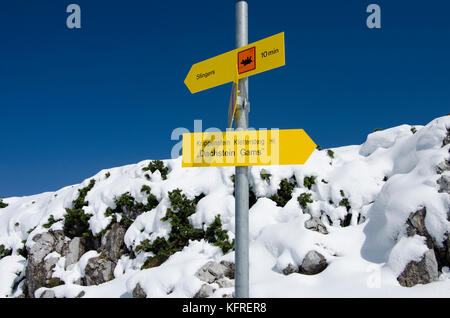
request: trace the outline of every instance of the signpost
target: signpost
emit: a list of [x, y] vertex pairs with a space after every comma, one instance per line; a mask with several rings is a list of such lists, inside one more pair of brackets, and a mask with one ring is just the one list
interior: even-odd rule
[[317, 146], [306, 133], [301, 129], [294, 130], [270, 130], [248, 131], [215, 132], [203, 133], [188, 133], [183, 135], [183, 142], [182, 167], [206, 167], [235, 166], [282, 165], [289, 165], [304, 164]]
[[239, 1], [236, 5], [236, 49], [215, 57], [193, 65], [184, 81], [191, 93], [194, 93], [224, 84], [233, 82], [228, 113], [228, 123], [227, 128], [232, 128], [233, 119], [235, 118], [236, 131], [183, 134], [182, 167], [235, 166], [235, 232], [236, 236], [235, 257], [235, 297], [240, 298], [249, 298], [249, 199], [248, 166], [259, 165], [287, 165], [304, 164], [316, 147], [314, 143], [303, 130], [270, 130], [248, 131], [248, 114], [250, 104], [248, 100], [248, 77], [257, 74], [285, 65], [285, 52], [284, 33], [280, 33], [248, 45], [248, 6], [246, 1]]
[[191, 93], [195, 93], [224, 84], [232, 82], [236, 82], [241, 79], [283, 66], [285, 65], [285, 53], [284, 34], [283, 32], [264, 39], [223, 54], [195, 64], [191, 68], [185, 80], [185, 83]]

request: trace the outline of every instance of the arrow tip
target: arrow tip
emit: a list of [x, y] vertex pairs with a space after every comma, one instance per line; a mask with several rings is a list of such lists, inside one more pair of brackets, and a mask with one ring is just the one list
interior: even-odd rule
[[192, 81], [193, 66], [192, 65], [184, 81], [184, 83], [189, 90], [191, 94], [194, 94], [196, 92], [193, 90]]

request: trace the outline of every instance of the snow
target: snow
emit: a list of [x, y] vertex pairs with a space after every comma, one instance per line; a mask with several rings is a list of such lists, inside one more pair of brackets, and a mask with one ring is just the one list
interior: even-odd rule
[[19, 295], [13, 290], [15, 284], [19, 282], [24, 275], [24, 271], [26, 264], [26, 260], [21, 256], [14, 255], [12, 256], [6, 256], [0, 260], [0, 297], [14, 297]]
[[[447, 268], [443, 269], [439, 281], [410, 288], [400, 286], [396, 278], [409, 261], [419, 261], [426, 249], [423, 236], [406, 237], [406, 221], [410, 214], [426, 207], [425, 224], [432, 238], [440, 244], [450, 230], [447, 214], [450, 209], [450, 199], [448, 194], [438, 192], [436, 166], [449, 157], [450, 144], [442, 148], [442, 142], [450, 125], [450, 115], [433, 120], [426, 126], [403, 125], [370, 134], [364, 144], [330, 149], [334, 152], [334, 158], [329, 157], [326, 150], [313, 152], [306, 164], [301, 166], [250, 167], [249, 180], [258, 199], [249, 211], [250, 229], [250, 296], [255, 297], [448, 297], [450, 293], [450, 275]], [[66, 187], [58, 191], [26, 197], [3, 199], [9, 206], [0, 210], [0, 244], [11, 250], [13, 255], [0, 259], [0, 297], [12, 297], [16, 291], [11, 289], [24, 272], [26, 260], [17, 254], [19, 249], [33, 244], [33, 235], [49, 230], [43, 227], [51, 214], [56, 219], [63, 219], [66, 212], [78, 195], [78, 190], [87, 186], [92, 178], [97, 182], [87, 194], [85, 212], [91, 214], [90, 227], [94, 234], [101, 232], [112, 220], [103, 214], [108, 207], [114, 208], [115, 199], [127, 191], [139, 202], [146, 203], [146, 194], [141, 192], [142, 185], [148, 185], [159, 202], [157, 207], [138, 216], [126, 232], [125, 243], [129, 249], [134, 249], [145, 239], [153, 240], [157, 237], [168, 237], [171, 229], [169, 222], [161, 221], [170, 205], [168, 192], [178, 188], [191, 199], [202, 194], [206, 195], [198, 203], [195, 213], [189, 219], [193, 227], [205, 229], [218, 214], [230, 238], [234, 239], [234, 226], [233, 167], [215, 168], [181, 168], [181, 158], [163, 161], [171, 169], [165, 181], [158, 172], [141, 171], [150, 163], [148, 159], [137, 164], [103, 170], [80, 184]], [[204, 241], [192, 241], [183, 250], [174, 254], [159, 267], [140, 270], [147, 257], [154, 254], [140, 252], [134, 260], [125, 255], [119, 260], [114, 272], [115, 279], [98, 286], [80, 286], [74, 283], [83, 275], [88, 259], [98, 256], [97, 251], [89, 251], [75, 264], [64, 269], [64, 257], [53, 255], [59, 259], [53, 271], [53, 277], [58, 277], [67, 284], [52, 289], [58, 297], [75, 297], [84, 290], [84, 297], [131, 297], [134, 288], [138, 282], [149, 297], [193, 297], [204, 282], [195, 277], [195, 272], [208, 261], [234, 260], [234, 251], [224, 255], [220, 249]], [[286, 276], [281, 272], [289, 264], [299, 266], [307, 253], [312, 250], [318, 251], [327, 259], [328, 267], [320, 274], [309, 276], [296, 273]], [[276, 193], [281, 179], [296, 177], [298, 185], [293, 192], [292, 199], [282, 208], [269, 198]], [[312, 216], [320, 218], [326, 226], [329, 234], [325, 235], [306, 229], [303, 224]], [[349, 200], [352, 217], [350, 227], [339, 226], [347, 214], [346, 208], [338, 204], [345, 198]], [[302, 193], [310, 193], [314, 202], [303, 212], [297, 200]], [[303, 178], [316, 176], [316, 182], [310, 190], [303, 186]], [[213, 298], [232, 293], [233, 288], [224, 288], [216, 291]], [[261, 170], [271, 175], [269, 183], [260, 177]], [[52, 229], [61, 229], [63, 221], [53, 224]], [[35, 292], [37, 296], [47, 289], [42, 288]]]

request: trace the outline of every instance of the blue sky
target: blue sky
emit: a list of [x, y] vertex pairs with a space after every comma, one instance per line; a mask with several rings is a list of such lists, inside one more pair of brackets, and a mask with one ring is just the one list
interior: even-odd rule
[[[192, 64], [234, 49], [234, 1], [215, 1], [207, 0], [175, 1], [54, 0], [28, 1], [16, 0], [0, 4], [0, 197], [19, 196], [53, 190], [82, 181], [102, 169], [138, 162], [145, 159], [167, 159], [175, 142], [170, 139], [172, 130], [178, 126], [193, 130], [194, 119], [203, 119], [203, 127], [226, 128], [230, 84], [192, 95], [182, 83]], [[450, 111], [450, 27], [448, 23], [449, 2], [436, 0], [427, 1], [397, 0], [330, 0], [286, 1], [249, 0], [249, 38], [250, 42], [284, 31], [286, 39], [286, 66], [250, 78], [250, 97], [251, 101], [250, 126], [257, 128], [304, 128], [315, 142], [324, 148], [363, 143], [366, 136], [376, 128], [385, 128], [402, 124], [423, 124]], [[79, 4], [82, 11], [82, 29], [72, 31], [66, 27], [66, 7], [71, 3]], [[382, 28], [377, 30], [366, 28], [366, 7], [371, 3], [379, 4], [382, 11]]]

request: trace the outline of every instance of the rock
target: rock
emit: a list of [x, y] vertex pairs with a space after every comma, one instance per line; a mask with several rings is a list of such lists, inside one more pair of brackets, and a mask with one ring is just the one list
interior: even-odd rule
[[221, 261], [220, 264], [224, 266], [225, 266], [224, 276], [230, 279], [234, 279], [235, 277], [235, 264], [231, 262], [227, 261]]
[[94, 285], [98, 285], [106, 282], [114, 278], [114, 272], [115, 264], [111, 261], [101, 256], [99, 257], [91, 258], [88, 262], [85, 269], [85, 277], [86, 285], [89, 286]]
[[426, 237], [427, 248], [433, 249], [433, 241], [426, 228], [425, 223], [426, 212], [426, 208], [422, 208], [409, 216], [406, 222], [406, 228], [407, 236], [410, 237], [417, 235]]
[[45, 233], [39, 234], [33, 237], [33, 241], [36, 243], [28, 251], [29, 256], [28, 259], [35, 263], [41, 263], [48, 254], [53, 251], [55, 240], [53, 236], [47, 232]]
[[446, 264], [449, 268], [450, 266], [450, 233], [447, 232], [447, 239], [444, 245], [444, 247], [446, 250], [446, 258], [447, 264]]
[[442, 174], [443, 173], [446, 171], [450, 171], [450, 161], [446, 160], [445, 161], [437, 165], [436, 171], [438, 174]]
[[327, 266], [327, 262], [325, 257], [321, 254], [315, 251], [309, 251], [304, 258], [300, 267], [300, 273], [310, 275], [314, 275], [319, 273], [323, 271]]
[[84, 293], [86, 292], [82, 291], [74, 298], [81, 298], [86, 294]]
[[437, 182], [440, 187], [439, 188], [438, 192], [441, 193], [445, 193], [450, 194], [450, 175], [442, 175], [438, 180]]
[[444, 266], [450, 267], [450, 233], [446, 232], [446, 238], [443, 243], [441, 247], [435, 247], [435, 255], [438, 262], [438, 267], [440, 271]]
[[224, 298], [234, 298], [234, 294], [225, 294], [221, 297]]
[[65, 263], [65, 269], [66, 269], [71, 265], [77, 263], [82, 255], [86, 252], [86, 247], [84, 242], [85, 240], [84, 239], [79, 237], [75, 237], [69, 242], [68, 246]]
[[441, 147], [444, 147], [449, 144], [450, 144], [450, 129], [447, 129], [447, 134], [443, 141], [443, 146]]
[[[406, 230], [408, 237], [418, 235], [426, 237], [426, 244], [430, 251], [434, 253], [435, 260], [437, 261], [439, 271], [443, 266], [450, 266], [450, 238], [448, 234], [446, 239], [442, 244], [437, 244], [433, 239], [427, 230], [426, 225], [425, 227], [426, 208], [423, 208], [411, 214], [407, 220], [406, 225], [407, 225]], [[426, 276], [422, 279], [425, 281], [429, 280]]]
[[114, 223], [111, 227], [105, 234], [102, 238], [101, 243], [101, 250], [105, 257], [115, 262], [119, 260], [121, 255], [120, 251], [122, 246], [124, 242], [124, 238], [126, 231], [119, 223]]
[[225, 277], [216, 281], [216, 282], [220, 288], [229, 288], [234, 286], [234, 285], [233, 281]]
[[284, 275], [289, 275], [293, 273], [297, 273], [299, 272], [299, 268], [290, 263], [286, 268], [282, 270], [282, 271]]
[[201, 280], [209, 284], [214, 282], [219, 279], [225, 276], [225, 272], [230, 270], [225, 265], [216, 263], [217, 262], [210, 261], [204, 265], [196, 272], [195, 276], [199, 278]]
[[326, 227], [321, 220], [315, 217], [311, 217], [310, 219], [305, 222], [305, 228], [310, 230], [318, 232], [326, 235], [328, 232]]
[[417, 262], [413, 261], [408, 264], [403, 271], [397, 278], [397, 279], [401, 286], [407, 287], [411, 287], [418, 284], [426, 284], [438, 280], [438, 266], [434, 251], [430, 249], [424, 255], [421, 261]]
[[53, 236], [55, 240], [54, 251], [55, 251], [61, 255], [64, 256], [67, 254], [68, 246], [68, 245], [64, 231], [60, 230], [56, 231], [50, 232]]
[[27, 293], [29, 297], [34, 298], [34, 294], [36, 290], [42, 287], [48, 287], [53, 284], [52, 281], [52, 271], [59, 258], [53, 257], [44, 260], [48, 254], [55, 251], [62, 255], [67, 251], [67, 243], [63, 231], [56, 231], [54, 232], [47, 232], [39, 234], [33, 237], [34, 245], [30, 248], [27, 249], [28, 255], [28, 259], [26, 271], [26, 279]]
[[194, 295], [194, 298], [206, 298], [211, 296], [215, 291], [215, 290], [212, 286], [205, 284], [203, 284], [199, 291]]
[[55, 294], [53, 290], [46, 290], [41, 294], [40, 298], [56, 298]]
[[133, 298], [146, 298], [147, 296], [145, 292], [142, 288], [140, 284], [138, 282], [137, 284], [133, 290], [132, 294], [133, 296]]
[[407, 229], [406, 227], [408, 237], [411, 237], [415, 235], [426, 236], [426, 234], [428, 234], [425, 224], [426, 208], [423, 208], [411, 214], [408, 218], [406, 223], [407, 227]]

